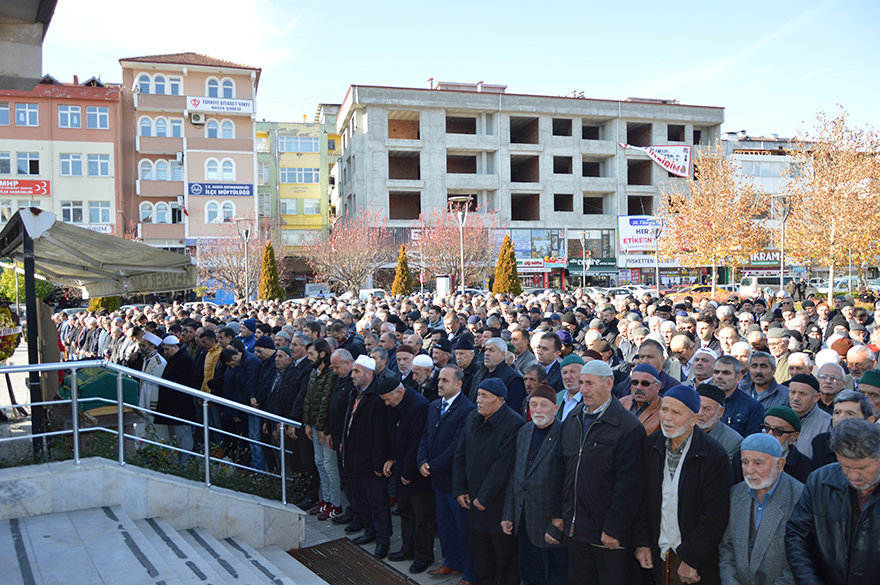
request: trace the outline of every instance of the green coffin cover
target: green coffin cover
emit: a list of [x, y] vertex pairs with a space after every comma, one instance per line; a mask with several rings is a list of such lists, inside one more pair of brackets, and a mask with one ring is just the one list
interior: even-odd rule
[[[110, 400], [115, 404], [117, 400], [117, 374], [99, 367], [78, 369], [77, 378], [79, 405], [79, 410], [86, 411], [112, 405], [106, 402], [87, 399], [92, 398], [102, 398]], [[123, 399], [125, 404], [136, 407], [138, 403], [139, 393], [139, 382], [127, 376], [123, 376]], [[64, 382], [58, 394], [64, 399], [69, 399], [71, 394], [71, 374], [64, 377]]]

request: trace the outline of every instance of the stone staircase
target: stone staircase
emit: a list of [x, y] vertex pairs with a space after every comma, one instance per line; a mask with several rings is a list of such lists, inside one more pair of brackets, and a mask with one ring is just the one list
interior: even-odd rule
[[133, 520], [118, 504], [64, 512], [0, 520], [0, 581], [5, 585], [92, 585], [100, 583], [117, 585], [197, 585], [245, 584], [250, 585], [327, 585], [324, 581], [276, 545], [255, 549], [238, 536], [218, 540], [202, 527], [175, 530], [165, 519], [158, 517]]

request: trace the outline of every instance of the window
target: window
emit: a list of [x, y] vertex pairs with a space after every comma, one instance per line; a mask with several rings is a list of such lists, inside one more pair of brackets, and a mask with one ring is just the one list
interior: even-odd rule
[[179, 138], [183, 136], [183, 121], [179, 119], [170, 121], [171, 133], [171, 137]]
[[232, 202], [227, 201], [222, 203], [221, 209], [222, 217], [222, 221], [225, 223], [230, 223], [234, 220], [235, 214], [235, 208]]
[[256, 137], [257, 151], [259, 153], [266, 153], [270, 152], [268, 136], [263, 135], [259, 135]]
[[212, 120], [207, 123], [207, 138], [218, 138], [218, 134], [219, 126], [218, 121]]
[[166, 120], [162, 119], [158, 119], [155, 121], [156, 133], [156, 137], [167, 137], [167, 124]]
[[92, 129], [108, 129], [109, 125], [109, 109], [106, 107], [92, 107], [90, 106], [86, 108], [87, 112], [87, 128]]
[[234, 124], [230, 121], [224, 121], [222, 124], [222, 139], [230, 139], [234, 138]]
[[60, 154], [61, 169], [60, 176], [82, 176], [82, 158], [80, 154]]
[[211, 160], [207, 162], [206, 169], [206, 180], [211, 180], [215, 181], [218, 180], [218, 162], [215, 160]]
[[183, 223], [183, 216], [184, 218], [183, 209], [183, 205], [173, 204], [171, 206], [171, 224], [179, 224]]
[[303, 211], [304, 215], [316, 215], [320, 214], [320, 199], [304, 199], [303, 201], [304, 207]]
[[225, 181], [235, 181], [234, 170], [234, 166], [232, 161], [227, 160], [222, 163], [222, 179]]
[[164, 95], [165, 93], [166, 81], [165, 77], [161, 75], [157, 75], [154, 81], [154, 93], [160, 95]]
[[308, 236], [308, 232], [304, 230], [282, 230], [282, 244], [286, 246], [302, 246], [307, 242]]
[[82, 201], [61, 201], [62, 217], [62, 221], [69, 223], [83, 223], [83, 208]]
[[0, 200], [0, 222], [6, 223], [11, 219], [12, 215], [12, 204], [11, 200]]
[[208, 92], [208, 97], [219, 97], [219, 82], [215, 79], [210, 79], [207, 84]]
[[0, 153], [0, 175], [7, 175], [11, 174], [11, 154], [7, 152], [3, 153]]
[[205, 210], [206, 210], [206, 223], [219, 223], [219, 203], [212, 201], [207, 203]]
[[171, 163], [171, 180], [176, 181], [182, 181], [182, 165], [176, 161]]
[[80, 106], [60, 105], [58, 106], [59, 120], [58, 124], [59, 128], [81, 128], [81, 110]]
[[155, 223], [161, 223], [159, 224], [169, 223], [169, 207], [167, 203], [160, 202], [156, 204], [155, 209]]
[[88, 175], [92, 177], [109, 177], [109, 154], [88, 154]]
[[8, 102], [4, 103], [0, 103], [0, 125], [9, 125], [10, 121], [9, 114], [10, 111]]
[[37, 208], [41, 208], [41, 200], [18, 200], [18, 210], [26, 209], [33, 207]]
[[169, 80], [170, 95], [182, 95], [182, 78], [178, 77], [170, 77]]
[[331, 152], [336, 150], [336, 140], [334, 139], [328, 139], [328, 143], [327, 150]]
[[140, 222], [147, 223], [152, 223], [153, 211], [152, 205], [148, 202], [143, 202], [140, 206]]
[[139, 174], [140, 180], [153, 180], [152, 163], [148, 160], [144, 160], [140, 162], [139, 169]]
[[163, 161], [158, 161], [155, 166], [156, 170], [156, 180], [163, 181], [168, 180], [168, 166], [167, 162]]
[[258, 212], [261, 217], [267, 217], [271, 215], [271, 201], [270, 194], [266, 193], [258, 193]]
[[19, 152], [17, 155], [17, 175], [40, 175], [39, 164], [39, 153], [26, 153]]
[[232, 80], [224, 80], [222, 85], [223, 89], [223, 97], [231, 100], [234, 96], [234, 86]]
[[102, 224], [110, 223], [110, 202], [104, 201], [91, 201], [89, 204], [89, 223], [93, 224], [98, 223], [104, 223]]
[[151, 84], [149, 76], [143, 73], [138, 79], [138, 84], [139, 92], [142, 93], [147, 94], [151, 93], [150, 88], [151, 90]]
[[258, 165], [258, 177], [259, 185], [270, 185], [270, 166], [268, 162], [259, 162]]
[[144, 136], [149, 137], [152, 133], [152, 120], [149, 118], [142, 118], [140, 121], [140, 136]]
[[25, 104], [20, 103], [15, 104], [16, 120], [16, 126], [38, 126], [38, 104]]
[[280, 199], [281, 209], [281, 215], [297, 215], [297, 199]]
[[319, 153], [319, 139], [316, 137], [307, 137], [281, 136], [279, 139], [279, 150], [282, 152], [306, 152]]
[[320, 183], [319, 168], [281, 168], [281, 183]]

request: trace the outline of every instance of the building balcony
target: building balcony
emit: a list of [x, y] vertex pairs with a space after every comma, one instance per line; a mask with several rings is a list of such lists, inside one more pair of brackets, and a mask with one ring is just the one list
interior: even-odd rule
[[470, 174], [446, 173], [446, 189], [495, 190], [499, 188], [500, 180], [498, 174]]
[[530, 153], [539, 152], [543, 152], [544, 148], [542, 144], [526, 143], [510, 143], [508, 146], [508, 151], [512, 153], [515, 152], [526, 152]]
[[420, 139], [416, 140], [404, 139], [385, 139], [385, 144], [387, 148], [410, 150], [422, 149], [425, 143]]
[[184, 224], [164, 224], [142, 223], [142, 235], [144, 239], [162, 239], [183, 240], [185, 237], [185, 228]]
[[[619, 145], [613, 141], [589, 140], [580, 140], [580, 150], [581, 154], [597, 156], [613, 156], [618, 153]], [[635, 153], [639, 151], [631, 151]]]
[[186, 109], [186, 98], [182, 96], [162, 95], [134, 93], [134, 106], [137, 111], [152, 111], [161, 112], [174, 111], [181, 112]]
[[390, 179], [386, 181], [386, 187], [390, 189], [404, 190], [421, 189], [425, 188], [425, 181], [423, 180]]
[[453, 150], [478, 151], [498, 151], [500, 142], [498, 136], [492, 135], [446, 134], [446, 148]]
[[184, 195], [184, 181], [165, 181], [143, 180], [136, 180], [136, 194], [143, 197], [175, 197]]
[[187, 146], [189, 150], [228, 151], [254, 152], [254, 140], [250, 138], [227, 139], [217, 138], [192, 137], [187, 139]]
[[535, 192], [539, 192], [543, 191], [544, 187], [543, 183], [537, 182], [509, 182], [509, 191]]
[[136, 136], [136, 152], [143, 154], [172, 154], [183, 151], [183, 138], [175, 137], [158, 137]]
[[617, 179], [614, 177], [582, 177], [580, 183], [582, 191], [599, 192], [617, 192]]

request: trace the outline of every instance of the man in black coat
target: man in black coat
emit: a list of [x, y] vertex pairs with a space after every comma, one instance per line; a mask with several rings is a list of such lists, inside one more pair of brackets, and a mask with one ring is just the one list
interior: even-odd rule
[[[292, 453], [290, 460], [291, 470], [299, 475], [304, 485], [303, 493], [299, 494], [300, 500], [297, 506], [305, 511], [311, 511], [318, 503], [319, 478], [314, 460], [314, 447], [312, 441], [307, 438], [303, 429], [288, 427], [286, 431], [293, 443], [288, 446]], [[299, 333], [294, 335], [289, 346], [293, 356], [292, 372], [289, 386], [282, 392], [281, 407], [287, 409], [285, 416], [297, 422], [302, 422], [304, 401], [312, 366], [307, 356], [307, 346], [311, 341], [306, 335]]]
[[353, 332], [347, 327], [343, 321], [336, 319], [331, 322], [328, 328], [328, 335], [337, 341], [338, 349], [346, 349], [355, 359], [358, 357], [367, 353], [361, 336]]
[[352, 541], [356, 544], [364, 545], [376, 542], [375, 556], [380, 559], [387, 556], [392, 530], [387, 478], [384, 474], [384, 465], [389, 453], [388, 420], [388, 409], [378, 395], [375, 374], [375, 361], [364, 354], [356, 359], [351, 372], [356, 392], [351, 398], [346, 414], [342, 441], [343, 459], [343, 473], [350, 478], [355, 506], [365, 525], [365, 533]]
[[544, 333], [537, 341], [535, 345], [537, 361], [544, 367], [547, 374], [547, 385], [552, 386], [557, 393], [564, 390], [564, 386], [561, 375], [561, 366], [558, 358], [561, 355], [562, 343], [561, 339], [554, 333]]
[[[491, 338], [485, 343], [484, 360], [486, 368], [484, 379], [498, 379], [503, 383], [507, 390], [505, 402], [510, 408], [517, 412], [524, 401], [526, 393], [522, 373], [506, 363], [507, 350], [506, 343], [500, 338]], [[480, 385], [475, 385], [474, 390], [478, 389]]]
[[387, 478], [394, 475], [401, 523], [401, 549], [389, 554], [388, 558], [393, 561], [414, 560], [408, 571], [414, 574], [422, 572], [434, 562], [433, 552], [435, 503], [430, 480], [419, 472], [417, 458], [419, 443], [425, 427], [429, 402], [413, 389], [404, 387], [396, 374], [391, 374], [379, 381], [377, 392], [385, 404], [389, 407], [388, 416], [391, 458], [385, 462], [383, 470]]
[[[325, 431], [325, 438], [328, 446], [336, 451], [338, 469], [343, 469], [342, 462], [341, 444], [344, 428], [347, 408], [352, 395], [355, 391], [351, 375], [354, 359], [346, 349], [337, 349], [331, 355], [330, 366], [337, 376], [336, 383], [329, 406], [328, 421]], [[345, 530], [350, 533], [358, 532], [363, 529], [363, 522], [357, 518], [352, 506], [353, 500], [349, 478], [344, 474], [340, 475], [340, 484], [349, 505], [343, 514], [332, 519], [333, 523], [339, 525], [351, 524]]]
[[[162, 375], [163, 379], [196, 389], [196, 384], [193, 360], [182, 347], [177, 336], [169, 335], [162, 342], [161, 347], [167, 362]], [[180, 419], [195, 421], [195, 404], [191, 395], [163, 386], [158, 387], [158, 403], [156, 409], [159, 413], [170, 415]], [[157, 437], [165, 443], [173, 443], [181, 449], [193, 450], [193, 427], [188, 424], [156, 414], [154, 422]], [[179, 463], [184, 465], [189, 457], [175, 452], [172, 457]]]
[[726, 529], [729, 515], [730, 463], [725, 449], [696, 426], [702, 400], [693, 388], [680, 385], [670, 389], [662, 400], [660, 414], [661, 429], [648, 437], [645, 444], [646, 489], [636, 523], [636, 557], [643, 569], [653, 570], [654, 582], [660, 582], [660, 576], [665, 574], [676, 575], [681, 582], [705, 585], [720, 585], [719, 546]]
[[583, 405], [570, 413], [563, 424], [557, 472], [564, 476], [556, 501], [561, 503], [561, 516], [555, 516], [554, 524], [557, 529], [564, 527], [569, 547], [569, 575], [577, 575], [586, 583], [628, 583], [632, 577], [632, 562], [635, 520], [642, 501], [644, 475], [643, 454], [646, 432], [640, 421], [613, 396], [614, 372], [608, 364], [594, 359], [582, 367], [580, 377]]
[[786, 526], [785, 541], [786, 555], [795, 583], [836, 585], [880, 583], [880, 565], [877, 561], [877, 543], [880, 538], [880, 490], [876, 489], [880, 481], [880, 429], [877, 424], [862, 420], [843, 420], [831, 430], [831, 444], [839, 462], [822, 467], [810, 476]]
[[506, 486], [514, 463], [516, 434], [525, 421], [511, 408], [505, 407], [508, 389], [499, 378], [487, 378], [479, 385], [476, 411], [468, 415], [456, 450], [453, 473], [453, 492], [461, 506], [468, 510], [470, 548], [476, 574], [476, 584], [520, 585], [517, 562], [517, 538], [502, 532], [501, 524]]
[[453, 495], [453, 462], [459, 439], [467, 416], [475, 407], [462, 390], [463, 373], [457, 365], [447, 364], [438, 373], [438, 390], [440, 397], [430, 404], [424, 431], [420, 441], [418, 459], [420, 474], [429, 478], [435, 491], [436, 517], [441, 548], [444, 559], [443, 566], [428, 573], [441, 576], [461, 572], [463, 582], [472, 583], [476, 581], [469, 546], [469, 527], [466, 510], [460, 506]]

